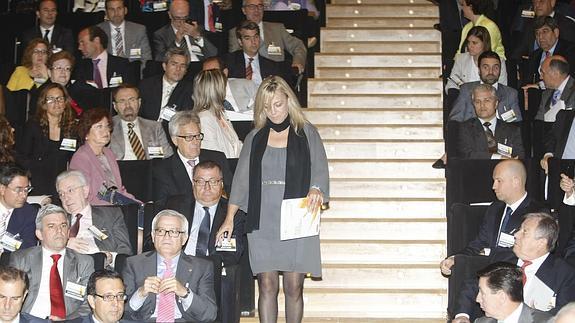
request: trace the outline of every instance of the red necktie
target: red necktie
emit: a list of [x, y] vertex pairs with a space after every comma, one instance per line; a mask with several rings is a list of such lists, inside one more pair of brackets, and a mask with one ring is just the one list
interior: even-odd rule
[[210, 32], [214, 32], [216, 31], [215, 24], [214, 12], [213, 8], [214, 4], [212, 3], [210, 3], [208, 7], [208, 22], [209, 30]]
[[249, 62], [246, 68], [246, 77], [244, 77], [248, 80], [251, 80], [252, 78], [253, 73], [252, 64], [253, 58], [248, 58]]
[[50, 271], [50, 295], [51, 309], [50, 316], [56, 316], [62, 318], [66, 318], [66, 311], [64, 299], [64, 295], [61, 281], [60, 276], [57, 265], [60, 258], [61, 258], [61, 254], [55, 254], [50, 256], [53, 260], [53, 264]]
[[69, 233], [69, 237], [72, 238], [76, 237], [79, 231], [80, 221], [80, 220], [83, 215], [81, 214], [77, 214], [75, 223], [70, 227]]
[[525, 268], [533, 263], [530, 261], [525, 260], [523, 263], [522, 267], [521, 265], [522, 277], [523, 285], [525, 285], [527, 280], [527, 278], [525, 272]]

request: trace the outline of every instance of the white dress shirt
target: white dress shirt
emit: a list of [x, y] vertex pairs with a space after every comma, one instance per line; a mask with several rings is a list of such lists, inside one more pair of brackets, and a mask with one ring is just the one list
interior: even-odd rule
[[66, 250], [64, 249], [59, 252], [53, 252], [42, 247], [42, 266], [40, 283], [38, 293], [35, 301], [29, 314], [41, 318], [45, 318], [50, 316], [51, 309], [50, 292], [50, 273], [53, 262], [51, 255], [56, 254], [62, 255], [58, 262], [57, 268], [62, 282], [62, 289], [65, 290], [64, 273], [64, 263], [66, 254]]
[[[188, 163], [189, 160], [193, 160], [192, 159], [188, 159], [181, 154], [179, 150], [177, 150], [178, 155], [183, 164], [186, 169], [186, 171], [188, 174], [189, 178], [193, 185], [193, 169]], [[195, 165], [197, 165], [199, 162], [199, 156], [197, 156], [197, 157], [193, 159], [195, 161]]]
[[177, 86], [178, 82], [172, 83], [168, 82], [164, 76], [162, 79], [162, 97], [160, 109], [166, 106], [172, 93], [176, 86]]
[[[526, 282], [523, 288], [524, 299], [524, 303], [529, 304], [534, 304], [535, 295], [537, 295], [537, 290], [535, 290], [535, 286], [533, 282], [535, 277], [536, 272], [538, 271], [542, 264], [547, 258], [550, 255], [547, 253], [542, 256], [533, 260], [531, 264], [525, 268], [524, 272], [526, 277]], [[520, 268], [523, 264], [523, 260], [519, 259], [518, 260], [517, 264]], [[548, 309], [537, 308], [541, 310], [547, 311]]]

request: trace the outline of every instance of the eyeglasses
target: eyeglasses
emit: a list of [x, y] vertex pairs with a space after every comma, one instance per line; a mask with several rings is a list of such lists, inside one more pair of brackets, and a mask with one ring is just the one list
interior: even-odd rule
[[253, 4], [249, 4], [251, 5], [247, 5], [243, 7], [249, 10], [256, 10], [263, 11], [264, 7], [264, 5], [262, 4], [257, 5]]
[[209, 186], [212, 187], [213, 187], [219, 184], [222, 180], [223, 179], [211, 179], [207, 180], [203, 179], [193, 179], [193, 181], [195, 184], [200, 186], [203, 187], [207, 184], [211, 185]]
[[33, 52], [33, 54], [37, 54], [46, 55], [48, 54], [48, 50], [40, 49], [34, 49]]
[[133, 97], [130, 98], [126, 100], [123, 100], [115, 101], [115, 105], [116, 104], [120, 106], [125, 106], [129, 103], [130, 105], [134, 104], [139, 101], [139, 98]]
[[85, 185], [82, 185], [78, 186], [70, 188], [63, 190], [61, 190], [57, 192], [60, 197], [65, 197], [63, 196], [68, 195], [75, 191], [77, 189], [84, 186]]
[[52, 70], [57, 71], [70, 73], [72, 69], [71, 66], [54, 66], [53, 65]]
[[45, 101], [47, 103], [45, 104], [50, 104], [61, 103], [65, 102], [66, 98], [64, 96], [61, 96], [57, 97], [47, 97]]
[[26, 194], [30, 193], [33, 189], [33, 186], [20, 187], [12, 188], [8, 186], [6, 186], [7, 188], [16, 194], [20, 194], [24, 193]]
[[182, 234], [186, 232], [184, 231], [169, 230], [163, 229], [155, 229], [154, 231], [157, 237], [158, 236], [165, 237], [167, 233], [171, 238], [176, 238], [180, 236], [180, 234]]
[[119, 293], [115, 295], [111, 294], [102, 295], [96, 294], [92, 295], [95, 296], [102, 298], [104, 302], [122, 301], [122, 302], [127, 300], [127, 295], [124, 293]]
[[203, 132], [195, 135], [177, 135], [176, 137], [184, 139], [186, 142], [190, 142], [194, 140], [198, 140], [199, 141], [203, 140], [204, 136]]

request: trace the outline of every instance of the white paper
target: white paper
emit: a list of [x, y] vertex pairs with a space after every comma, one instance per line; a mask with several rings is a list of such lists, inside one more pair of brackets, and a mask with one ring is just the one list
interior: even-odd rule
[[281, 213], [281, 227], [280, 240], [287, 240], [318, 235], [319, 235], [320, 219], [320, 211], [318, 210], [316, 214], [308, 213], [306, 198], [298, 198], [294, 199], [282, 200]]
[[555, 307], [555, 292], [550, 288], [536, 276], [532, 277], [531, 281], [527, 281], [526, 287], [528, 287], [528, 290], [524, 290], [524, 303], [533, 308], [543, 311], [548, 311]]
[[225, 111], [227, 116], [230, 121], [252, 121], [253, 119], [253, 110], [248, 110], [244, 112], [239, 112], [227, 110]]

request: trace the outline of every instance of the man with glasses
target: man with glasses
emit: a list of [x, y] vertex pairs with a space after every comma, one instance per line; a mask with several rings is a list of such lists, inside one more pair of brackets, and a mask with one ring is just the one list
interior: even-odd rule
[[3, 252], [10, 252], [19, 249], [23, 249], [33, 247], [37, 245], [37, 240], [35, 234], [35, 221], [38, 210], [38, 208], [26, 202], [29, 192], [33, 189], [30, 185], [30, 173], [15, 166], [2, 166], [0, 169], [0, 239], [0, 249]]
[[155, 32], [153, 36], [153, 43], [156, 61], [161, 61], [164, 57], [164, 55], [169, 48], [176, 47], [183, 49], [188, 55], [190, 61], [202, 61], [209, 57], [217, 55], [217, 49], [207, 38], [203, 37], [203, 27], [196, 21], [192, 21], [189, 16], [190, 10], [190, 5], [188, 0], [173, 0], [169, 9], [170, 24], [166, 25]]
[[183, 194], [192, 195], [193, 172], [194, 166], [205, 160], [211, 160], [217, 163], [223, 171], [223, 176], [224, 186], [228, 192], [231, 187], [232, 176], [226, 156], [221, 152], [205, 149], [201, 149], [201, 142], [203, 138], [201, 131], [200, 120], [196, 114], [189, 110], [187, 111], [179, 111], [173, 116], [169, 123], [169, 131], [172, 141], [178, 150], [169, 158], [162, 160], [155, 166], [153, 174], [153, 188], [154, 200], [165, 202], [168, 197]]
[[113, 126], [113, 130], [109, 147], [114, 153], [118, 160], [147, 160], [155, 158], [165, 158], [170, 157], [173, 153], [172, 148], [160, 123], [142, 118], [138, 116], [141, 104], [140, 93], [137, 87], [129, 84], [121, 84], [115, 91], [113, 97], [113, 107], [118, 114], [112, 118]]
[[171, 210], [162, 210], [152, 220], [152, 231], [151, 235], [155, 250], [128, 258], [122, 275], [125, 279], [128, 302], [126, 310], [127, 318], [139, 321], [174, 322], [211, 322], [216, 319], [217, 309], [214, 288], [213, 264], [208, 260], [190, 256], [181, 251], [188, 238], [188, 221], [181, 213]]
[[70, 227], [69, 219], [64, 209], [55, 205], [47, 204], [39, 210], [36, 220], [36, 235], [41, 242], [41, 246], [15, 251], [10, 258], [10, 265], [23, 271], [27, 274], [30, 280], [30, 289], [21, 311], [42, 318], [47, 318], [54, 320], [72, 319], [89, 313], [89, 308], [85, 300], [85, 290], [88, 279], [94, 270], [94, 265], [92, 257], [78, 253], [71, 249], [66, 248]]
[[68, 29], [56, 24], [56, 21], [58, 13], [56, 0], [42, 0], [38, 2], [36, 13], [36, 17], [38, 18], [38, 24], [22, 33], [22, 48], [26, 48], [27, 44], [33, 39], [38, 38], [42, 38], [48, 42], [53, 52], [57, 52], [64, 50], [73, 53], [75, 49], [72, 31]]
[[223, 183], [222, 172], [219, 166], [213, 161], [202, 161], [193, 168], [193, 195], [181, 195], [170, 197], [166, 204], [166, 208], [176, 210], [185, 215], [189, 224], [189, 237], [186, 245], [183, 249], [187, 255], [209, 257], [218, 263], [223, 265], [221, 280], [221, 299], [219, 303], [221, 316], [219, 320], [223, 322], [239, 322], [240, 316], [239, 296], [240, 272], [239, 262], [245, 245], [243, 230], [244, 216], [235, 216], [234, 231], [232, 235], [236, 242], [235, 247], [228, 251], [216, 251], [215, 239], [216, 233], [226, 217], [227, 207], [227, 199], [222, 198], [223, 190]]

